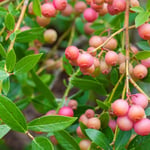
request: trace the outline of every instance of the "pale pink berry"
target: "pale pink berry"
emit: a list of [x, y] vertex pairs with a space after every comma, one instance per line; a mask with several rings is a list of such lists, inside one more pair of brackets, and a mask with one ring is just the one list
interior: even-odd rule
[[103, 42], [102, 38], [98, 36], [94, 35], [96, 36], [92, 36], [89, 40], [89, 45], [92, 47], [96, 48], [102, 44]]
[[135, 54], [137, 54], [139, 52], [138, 48], [133, 45], [130, 46], [132, 47], [130, 47], [132, 52]]
[[85, 115], [89, 118], [90, 118], [94, 117], [95, 113], [92, 109], [88, 109], [85, 111]]
[[118, 62], [118, 54], [116, 52], [112, 51], [108, 51], [105, 56], [105, 60], [108, 65], [115, 66]]
[[144, 24], [139, 27], [138, 28], [138, 32], [140, 37], [145, 40], [150, 40], [150, 24], [148, 23], [146, 23]]
[[96, 56], [97, 52], [93, 50], [96, 48], [92, 47], [89, 47], [87, 50], [87, 52], [93, 56]]
[[45, 115], [47, 116], [48, 115], [56, 115], [56, 113], [57, 115], [56, 110], [52, 110], [48, 111]]
[[81, 138], [85, 138], [85, 136], [82, 131], [79, 125], [76, 130], [77, 135]]
[[87, 7], [86, 3], [82, 1], [78, 1], [78, 3], [77, 1], [74, 7], [76, 12], [81, 13], [85, 12], [84, 11]]
[[100, 5], [104, 3], [104, 0], [93, 0], [93, 1], [95, 4]]
[[140, 5], [138, 0], [130, 0], [130, 3], [131, 7], [139, 7]]
[[53, 4], [56, 9], [59, 10], [64, 10], [66, 8], [67, 4], [67, 0], [53, 0]]
[[21, 32], [26, 31], [32, 29], [28, 26], [24, 26], [20, 28], [20, 31], [23, 31]]
[[79, 122], [81, 122], [86, 125], [87, 125], [88, 121], [88, 119], [85, 114], [82, 114], [79, 119]]
[[101, 6], [103, 7], [99, 10], [99, 15], [102, 16], [106, 15], [108, 12], [108, 7], [107, 9], [108, 5], [109, 4], [105, 3]]
[[36, 21], [40, 26], [44, 27], [47, 26], [50, 22], [50, 18], [49, 18], [42, 16], [41, 17], [39, 16], [36, 17]]
[[102, 74], [106, 74], [110, 73], [112, 67], [105, 62], [105, 60], [101, 60], [100, 63], [100, 72], [101, 70]]
[[68, 106], [71, 108], [75, 110], [76, 108], [77, 110], [78, 102], [75, 100], [71, 100], [68, 102]]
[[91, 117], [88, 121], [87, 126], [89, 128], [91, 128], [99, 130], [101, 126], [101, 122], [98, 118], [94, 117], [92, 119]]
[[74, 112], [73, 111], [70, 107], [65, 106], [61, 108], [60, 107], [58, 114], [58, 115], [65, 116], [73, 117], [74, 116]]
[[[125, 62], [124, 62], [120, 64], [119, 68], [119, 72], [120, 74], [124, 74], [125, 72], [125, 68], [126, 70], [125, 66]], [[133, 67], [131, 63], [129, 63], [129, 72], [131, 75], [133, 71]]]
[[95, 67], [93, 63], [93, 65], [87, 68], [83, 67], [84, 68], [80, 67], [80, 71], [85, 75], [90, 75], [95, 71]]
[[141, 64], [148, 68], [150, 68], [150, 58], [146, 58], [148, 59], [141, 60]]
[[87, 34], [92, 34], [95, 30], [92, 28], [91, 27], [92, 23], [87, 22], [87, 23], [84, 24], [84, 32]]
[[120, 52], [118, 55], [118, 63], [120, 64], [124, 63], [126, 58], [125, 55], [124, 55]]
[[73, 13], [73, 9], [71, 5], [69, 4], [68, 3], [65, 9], [61, 11], [61, 14], [64, 16], [69, 16]]
[[115, 120], [109, 120], [108, 126], [112, 129], [113, 132], [115, 132], [116, 126], [117, 124]]
[[91, 145], [91, 141], [87, 139], [83, 139], [85, 140], [81, 140], [79, 144], [80, 150], [88, 150], [89, 149]]
[[102, 3], [101, 5], [98, 5], [92, 1], [90, 4], [91, 8], [95, 9], [94, 10], [98, 12], [102, 7]]
[[65, 55], [67, 59], [72, 60], [76, 60], [78, 58], [79, 54], [79, 49], [75, 46], [68, 46], [65, 51]]

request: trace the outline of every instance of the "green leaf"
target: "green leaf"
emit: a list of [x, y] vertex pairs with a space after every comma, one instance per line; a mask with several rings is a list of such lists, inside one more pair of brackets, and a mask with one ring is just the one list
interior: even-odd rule
[[140, 49], [147, 51], [145, 50], [150, 50], [150, 47], [147, 41], [141, 41], [137, 43], [135, 44], [137, 44], [139, 48], [142, 48]]
[[103, 129], [107, 127], [109, 122], [109, 116], [108, 112], [105, 112], [101, 114], [99, 119], [101, 120], [101, 128]]
[[53, 107], [54, 108], [58, 107], [57, 106], [57, 104], [55, 98], [53, 94], [50, 90], [46, 85], [47, 84], [44, 84], [38, 76], [32, 71], [32, 78], [37, 87], [37, 88], [45, 98], [47, 98]]
[[6, 59], [6, 63], [7, 71], [9, 72], [13, 71], [14, 67], [15, 67], [16, 59], [16, 55], [14, 51], [15, 50], [12, 50], [8, 52]]
[[6, 72], [2, 70], [0, 70], [0, 80], [4, 80], [9, 77], [9, 74]]
[[70, 75], [73, 73], [73, 69], [71, 65], [71, 63], [70, 65], [68, 58], [67, 60], [64, 54], [63, 59], [63, 66], [67, 74]]
[[13, 16], [14, 15], [8, 14], [7, 14], [5, 18], [5, 25], [8, 30], [13, 30], [15, 26], [15, 20]]
[[0, 53], [2, 57], [6, 58], [6, 52], [3, 46], [2, 45], [1, 43], [0, 45]]
[[119, 130], [119, 133], [118, 131], [115, 143], [115, 150], [119, 150], [125, 147], [125, 146], [128, 142], [132, 134], [132, 133], [131, 129], [130, 131], [123, 131]]
[[52, 132], [62, 130], [66, 128], [72, 124], [77, 118], [73, 117], [57, 116], [45, 116], [38, 118], [32, 121], [28, 124], [28, 129], [34, 131], [50, 132]]
[[135, 23], [136, 27], [137, 27], [145, 23], [148, 19], [150, 14], [148, 13], [150, 12], [142, 12], [138, 14], [135, 19]]
[[23, 115], [19, 109], [17, 107], [11, 100], [6, 97], [2, 96], [0, 96], [0, 117], [11, 129], [19, 132], [23, 132], [25, 133], [27, 129], [27, 127], [25, 119]]
[[73, 78], [71, 78], [71, 82], [74, 86], [84, 90], [92, 90], [102, 95], [106, 95], [107, 93], [104, 87], [103, 86], [103, 85], [96, 81], [87, 79], [83, 79], [75, 77]]
[[40, 0], [33, 0], [33, 10], [35, 14], [35, 15], [40, 16], [41, 16], [41, 9]]
[[138, 13], [143, 12], [144, 12], [144, 9], [141, 7], [133, 7], [129, 9], [131, 10]]
[[150, 107], [146, 108], [145, 112], [146, 116], [150, 116]]
[[141, 60], [146, 59], [150, 57], [150, 51], [141, 51], [139, 52], [135, 55], [138, 60]]
[[105, 109], [103, 110], [108, 110], [109, 107], [102, 101], [98, 100], [96, 100], [96, 102], [100, 108]]
[[100, 131], [93, 129], [86, 129], [86, 132], [88, 136], [92, 141], [93, 142], [97, 144], [99, 146], [105, 150], [112, 150], [112, 148], [109, 144], [109, 142], [105, 135]]
[[52, 144], [49, 139], [43, 136], [39, 136], [41, 137], [35, 137], [33, 141], [32, 142], [32, 150], [54, 150], [54, 148]]
[[147, 1], [146, 7], [149, 11], [150, 9], [150, 1], [148, 0]]
[[6, 125], [0, 125], [0, 139], [4, 137], [10, 130], [10, 129], [11, 128]]
[[7, 12], [7, 11], [4, 7], [0, 7], [0, 16], [6, 16]]
[[115, 85], [117, 83], [118, 79], [118, 72], [116, 68], [113, 68], [110, 75], [110, 79], [113, 85]]
[[10, 85], [10, 80], [11, 79], [7, 78], [3, 80], [2, 85], [3, 88], [2, 89], [5, 95], [7, 95], [8, 91], [9, 93]]
[[103, 129], [103, 132], [109, 141], [109, 143], [112, 143], [114, 135], [114, 134], [111, 128], [107, 126], [107, 128]]
[[56, 132], [54, 134], [59, 144], [66, 150], [80, 150], [80, 149], [77, 143], [74, 139], [69, 133], [64, 130]]
[[25, 73], [29, 71], [33, 68], [34, 68], [34, 67], [38, 62], [42, 55], [43, 54], [35, 54], [37, 55], [34, 54], [32, 55], [30, 55], [26, 56], [17, 62], [17, 63], [14, 70], [14, 74], [16, 74]]
[[87, 126], [81, 122], [80, 121], [80, 127], [82, 132], [86, 137], [87, 135], [85, 131], [87, 128]]
[[77, 17], [75, 21], [76, 29], [82, 34], [84, 34], [84, 25], [82, 20], [79, 16], [78, 19]]

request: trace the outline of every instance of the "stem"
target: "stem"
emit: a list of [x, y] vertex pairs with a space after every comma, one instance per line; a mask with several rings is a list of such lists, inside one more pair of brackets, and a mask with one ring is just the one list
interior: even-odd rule
[[68, 46], [70, 46], [72, 44], [75, 32], [75, 23], [73, 23], [71, 31], [70, 40], [69, 38]]
[[126, 98], [125, 97], [126, 88], [126, 84], [124, 84], [124, 87], [122, 93], [122, 99]]
[[[113, 146], [115, 142], [117, 136], [118, 130], [119, 129], [117, 125], [116, 127], [115, 132], [112, 144]], [[115, 150], [115, 146], [114, 145], [113, 150]]]
[[0, 6], [4, 5], [14, 0], [6, 0], [2, 2], [0, 2]]
[[125, 19], [125, 25], [124, 23], [125, 31], [125, 37], [126, 51], [126, 63], [125, 61], [126, 67], [126, 93], [128, 96], [130, 91], [129, 86], [129, 77], [130, 79], [129, 70], [129, 62], [130, 58], [129, 53], [130, 52], [129, 45], [129, 10], [130, 0], [126, 0], [126, 4]]
[[29, 131], [28, 132], [27, 130], [26, 135], [28, 135], [30, 139], [34, 140], [34, 137], [31, 135]]
[[108, 101], [108, 102], [112, 102], [111, 101], [114, 95], [116, 90], [118, 87], [124, 76], [124, 74], [122, 74], [119, 79], [112, 91], [111, 95]]
[[1, 29], [0, 33], [0, 37], [2, 35], [6, 28], [5, 26]]
[[[21, 13], [19, 17], [18, 21], [14, 30], [14, 32], [18, 30], [19, 29], [24, 16], [25, 12], [26, 11], [29, 0], [25, 0], [24, 3], [24, 5], [23, 5]], [[14, 40], [12, 40], [8, 49], [8, 53], [11, 49], [13, 49], [14, 44], [16, 39], [16, 38], [15, 36]]]
[[24, 2], [24, 0], [22, 0], [18, 5], [16, 9], [17, 10], [19, 10], [23, 4]]

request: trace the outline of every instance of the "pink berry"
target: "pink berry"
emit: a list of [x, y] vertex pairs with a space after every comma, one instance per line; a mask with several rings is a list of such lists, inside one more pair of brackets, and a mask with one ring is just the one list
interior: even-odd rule
[[71, 5], [69, 4], [68, 3], [65, 9], [61, 11], [61, 14], [64, 16], [69, 16], [73, 13], [73, 9]]
[[61, 108], [60, 107], [60, 111], [59, 109], [58, 115], [65, 116], [73, 117], [74, 116], [74, 112], [73, 111], [70, 107], [65, 106]]
[[95, 4], [100, 5], [104, 3], [104, 0], [93, 0], [93, 1]]
[[105, 56], [105, 60], [108, 65], [115, 66], [118, 62], [118, 54], [116, 52], [112, 51], [108, 51]]
[[128, 115], [129, 119], [133, 121], [134, 122], [135, 122], [143, 118], [145, 114], [145, 112], [143, 108], [139, 105], [132, 105], [129, 109]]
[[148, 100], [146, 96], [144, 94], [140, 93], [136, 93], [136, 94], [131, 95], [131, 99], [133, 104], [139, 105], [144, 108], [146, 108], [148, 105]]
[[79, 54], [79, 49], [75, 46], [70, 46], [66, 48], [65, 53], [66, 58], [72, 60], [76, 60], [78, 58]]
[[44, 27], [47, 26], [50, 22], [50, 18], [49, 18], [42, 16], [41, 17], [39, 16], [36, 17], [36, 21], [40, 26]]
[[135, 54], [137, 54], [139, 52], [138, 48], [133, 45], [130, 46], [132, 47], [130, 47], [132, 52]]
[[94, 22], [98, 17], [98, 15], [96, 11], [94, 9], [90, 8], [86, 8], [83, 14], [84, 17], [86, 21], [90, 22]]
[[136, 78], [141, 79], [145, 78], [146, 77], [148, 72], [147, 68], [143, 65], [141, 64], [139, 64], [135, 66], [133, 70], [133, 73]]
[[90, 4], [91, 8], [93, 8], [97, 13], [102, 7], [102, 5], [98, 5], [92, 1]]
[[88, 150], [89, 149], [91, 145], [91, 141], [86, 139], [82, 140], [81, 140], [79, 144], [80, 150]]
[[84, 30], [86, 34], [92, 34], [95, 30], [92, 28], [91, 27], [92, 23], [88, 23], [90, 22], [84, 24]]
[[[125, 66], [125, 62], [124, 62], [120, 64], [119, 68], [119, 72], [120, 74], [124, 74], [125, 72], [125, 68], [126, 70]], [[133, 71], [133, 67], [131, 63], [129, 63], [129, 72], [131, 75]]]
[[94, 61], [94, 59], [91, 55], [87, 53], [82, 53], [84, 54], [80, 54], [77, 60], [78, 66], [82, 68], [88, 68], [93, 65]]
[[98, 36], [94, 35], [96, 36], [92, 36], [89, 40], [89, 45], [92, 47], [96, 48], [102, 44], [103, 42], [102, 38]]
[[59, 10], [64, 10], [66, 8], [67, 4], [67, 0], [53, 0], [53, 4], [56, 9]]
[[124, 63], [126, 58], [125, 59], [125, 55], [124, 55], [120, 52], [118, 55], [118, 63], [120, 64]]
[[41, 7], [42, 15], [46, 17], [55, 17], [56, 13], [56, 10], [52, 3], [44, 3]]
[[57, 115], [56, 110], [52, 110], [48, 111], [45, 115], [47, 116], [48, 115], [56, 115], [56, 113]]
[[150, 27], [150, 24], [148, 23], [146, 23], [144, 24], [139, 27], [138, 28], [138, 32], [140, 37], [145, 40], [150, 40], [150, 29], [149, 31]]
[[117, 124], [115, 120], [109, 120], [109, 124], [107, 125], [113, 130], [111, 131], [115, 132], [116, 126]]
[[87, 50], [87, 52], [93, 56], [96, 56], [97, 52], [92, 50], [96, 49], [93, 47], [89, 47]]
[[105, 3], [101, 6], [103, 7], [99, 10], [99, 15], [102, 16], [106, 15], [108, 12], [108, 7], [107, 9], [108, 5], [109, 4]]
[[150, 58], [146, 58], [148, 59], [141, 60], [142, 65], [143, 65], [148, 68], [150, 68]]
[[101, 60], [100, 63], [100, 70], [102, 73], [103, 74], [108, 74], [111, 70], [112, 67], [105, 62], [105, 60]]
[[114, 114], [118, 116], [123, 116], [127, 114], [129, 109], [129, 105], [128, 104], [125, 100], [121, 99], [119, 99], [115, 101], [111, 104], [111, 107], [113, 111]]
[[99, 119], [95, 117], [92, 117], [94, 118], [90, 118], [88, 121], [87, 126], [89, 128], [91, 128], [99, 130], [101, 126], [101, 123]]
[[85, 75], [90, 75], [95, 71], [95, 67], [93, 63], [93, 65], [87, 68], [83, 67], [84, 68], [80, 67], [80, 71]]
[[81, 138], [85, 138], [85, 136], [82, 131], [79, 125], [76, 130], [77, 135]]
[[76, 108], [77, 110], [78, 102], [75, 100], [71, 100], [68, 102], [68, 106], [71, 108], [75, 110]]
[[89, 118], [90, 118], [94, 117], [95, 113], [92, 109], [88, 109], [85, 111], [85, 115]]
[[105, 3], [112, 4], [113, 0], [105, 0]]
[[85, 12], [84, 11], [87, 7], [86, 3], [82, 1], [78, 1], [78, 3], [77, 1], [74, 7], [76, 12], [81, 13]]
[[79, 119], [79, 122], [81, 122], [86, 125], [87, 125], [88, 121], [88, 119], [85, 114], [82, 114]]
[[144, 118], [140, 120], [134, 124], [134, 130], [137, 134], [142, 136], [149, 135], [150, 133], [150, 120], [146, 118]]
[[117, 120], [117, 124], [120, 129], [124, 131], [128, 131], [132, 129], [133, 127], [133, 122], [126, 116], [121, 116], [123, 117], [118, 117]]
[[131, 0], [130, 3], [131, 7], [139, 7], [140, 5], [138, 0]]
[[30, 2], [28, 8], [28, 12], [30, 15], [34, 15], [33, 8], [33, 2]]

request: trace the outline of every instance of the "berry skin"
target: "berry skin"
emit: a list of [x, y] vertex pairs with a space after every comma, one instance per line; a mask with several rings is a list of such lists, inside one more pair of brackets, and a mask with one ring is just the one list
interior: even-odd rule
[[40, 26], [44, 27], [47, 26], [50, 22], [50, 18], [49, 18], [42, 16], [41, 17], [39, 16], [36, 17], [36, 21]]
[[133, 70], [133, 73], [136, 78], [141, 79], [145, 78], [146, 77], [148, 72], [147, 68], [143, 65], [141, 64], [139, 64], [135, 66]]
[[124, 100], [123, 99], [119, 99], [115, 101], [111, 104], [111, 107], [113, 111], [113, 113], [117, 116], [124, 116], [128, 113], [129, 107], [128, 103]]
[[145, 40], [150, 40], [150, 29], [149, 31], [150, 27], [150, 24], [148, 23], [146, 23], [144, 24], [139, 27], [138, 28], [138, 32], [140, 37]]
[[45, 115], [47, 116], [48, 115], [56, 115], [56, 113], [57, 115], [56, 110], [52, 110], [48, 111]]
[[107, 9], [108, 5], [109, 4], [105, 3], [101, 6], [103, 7], [99, 10], [99, 15], [102, 16], [103, 16], [108, 13], [108, 7]]
[[103, 74], [108, 74], [111, 70], [112, 67], [108, 65], [105, 61], [106, 60], [101, 60], [100, 63], [100, 70], [102, 73]]
[[43, 16], [48, 17], [55, 17], [56, 13], [56, 10], [52, 3], [44, 3], [41, 7], [41, 11]]
[[87, 127], [90, 128], [99, 130], [101, 126], [101, 123], [99, 119], [95, 117], [91, 118], [88, 120]]
[[108, 51], [105, 56], [105, 60], [108, 65], [115, 66], [118, 62], [118, 54], [116, 52], [112, 51]]
[[115, 120], [109, 120], [108, 126], [112, 129], [113, 132], [115, 132], [116, 126], [117, 124]]
[[84, 68], [80, 67], [80, 71], [85, 75], [91, 75], [95, 70], [95, 68], [94, 63], [93, 65], [87, 68]]
[[90, 22], [94, 22], [98, 17], [98, 16], [97, 12], [93, 9], [92, 8], [89, 8], [85, 9], [85, 10], [83, 14], [84, 17], [86, 21]]
[[91, 142], [90, 140], [85, 139], [81, 141], [80, 142], [79, 144], [80, 150], [88, 150], [90, 148]]
[[130, 3], [131, 7], [139, 7], [140, 5], [138, 0], [131, 0]]
[[113, 0], [103, 0], [106, 2], [104, 3], [112, 4]]
[[76, 130], [77, 135], [81, 138], [85, 138], [85, 136], [82, 131], [79, 125]]
[[81, 13], [85, 12], [84, 11], [87, 7], [86, 3], [82, 1], [78, 1], [78, 3], [77, 1], [74, 7], [76, 12]]
[[87, 126], [88, 120], [88, 119], [85, 114], [82, 114], [79, 119], [79, 122], [81, 122]]
[[52, 29], [49, 29], [45, 31], [44, 34], [44, 38], [47, 43], [52, 44], [56, 41], [57, 37], [57, 32], [56, 31]]
[[126, 58], [125, 59], [125, 55], [124, 55], [120, 52], [118, 55], [118, 64], [120, 64], [124, 63]]
[[90, 4], [91, 9], [92, 7], [96, 12], [100, 12], [99, 11], [102, 7], [102, 5], [98, 5], [92, 1]]
[[68, 106], [74, 110], [77, 109], [78, 104], [76, 100], [71, 100], [68, 102]]
[[141, 60], [141, 64], [148, 68], [150, 68], [150, 58], [146, 58], [148, 59]]
[[66, 8], [67, 4], [67, 0], [53, 0], [53, 4], [56, 9], [62, 11], [60, 10], [64, 10]]
[[131, 95], [131, 99], [133, 104], [139, 105], [145, 109], [148, 105], [148, 100], [146, 96], [144, 94], [140, 93], [136, 93], [136, 94]]
[[132, 52], [135, 54], [137, 54], [139, 52], [138, 48], [133, 45], [130, 46], [132, 47], [130, 47]]
[[144, 136], [150, 134], [150, 120], [146, 118], [144, 118], [140, 120], [134, 124], [134, 131], [139, 135]]
[[92, 66], [94, 62], [94, 59], [90, 54], [86, 53], [82, 53], [84, 54], [80, 54], [77, 60], [77, 63], [79, 67], [84, 68], [88, 68]]
[[86, 114], [87, 118], [91, 118], [94, 117], [95, 113], [92, 109], [87, 109], [85, 112], [85, 116]]
[[92, 51], [96, 48], [92, 47], [89, 47], [87, 50], [88, 53], [93, 56], [96, 56], [97, 52], [95, 50], [94, 52]]
[[78, 58], [79, 54], [79, 49], [77, 47], [73, 46], [70, 46], [66, 48], [65, 53], [66, 58], [70, 60], [76, 60]]
[[88, 23], [90, 22], [84, 24], [84, 32], [89, 35], [93, 33], [95, 31], [92, 27], [91, 29], [91, 24], [93, 23]]
[[[121, 74], [125, 73], [125, 62], [124, 62], [120, 64], [119, 69], [119, 73]], [[133, 67], [131, 63], [129, 65], [129, 72], [131, 75], [133, 71]]]
[[134, 122], [135, 122], [143, 118], [145, 114], [145, 112], [143, 108], [141, 106], [137, 105], [133, 105], [129, 108], [128, 115], [129, 119], [133, 121]]
[[73, 13], [73, 9], [71, 5], [69, 4], [68, 3], [65, 9], [61, 11], [61, 14], [64, 16], [69, 16]]
[[74, 116], [74, 112], [73, 111], [70, 107], [65, 106], [61, 108], [60, 107], [60, 111], [59, 109], [58, 115], [65, 116], [73, 117]]
[[93, 1], [95, 4], [100, 5], [104, 3], [104, 0], [93, 0]]
[[50, 136], [50, 141], [55, 145], [59, 144], [58, 143], [57, 138], [56, 140], [55, 136]]
[[30, 3], [28, 7], [28, 12], [30, 15], [34, 15], [33, 8], [33, 2], [30, 2]]
[[126, 116], [121, 116], [123, 117], [118, 117], [117, 120], [117, 124], [119, 128], [123, 131], [128, 131], [132, 129], [133, 127], [133, 122]]
[[102, 38], [98, 36], [92, 36], [89, 40], [89, 45], [92, 47], [96, 48], [102, 44], [103, 42]]

